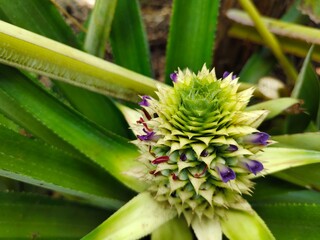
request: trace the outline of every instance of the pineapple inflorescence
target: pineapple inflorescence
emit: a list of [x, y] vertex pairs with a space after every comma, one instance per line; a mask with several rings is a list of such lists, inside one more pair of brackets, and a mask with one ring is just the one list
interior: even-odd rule
[[146, 167], [145, 181], [151, 182], [149, 190], [157, 201], [163, 202], [175, 207], [179, 214], [183, 214], [190, 223], [194, 217], [204, 218], [223, 217], [226, 208], [244, 208], [242, 194], [250, 194], [253, 186], [251, 179], [252, 175], [261, 174], [263, 170], [263, 164], [255, 159], [255, 154], [269, 143], [269, 135], [256, 129], [265, 117], [267, 111], [245, 111], [253, 92], [252, 88], [238, 92], [239, 84], [235, 75], [225, 73], [221, 79], [217, 79], [215, 72], [204, 68], [196, 75], [188, 70], [176, 72], [170, 75], [175, 87], [159, 87], [157, 93], [159, 100], [143, 95], [140, 104], [142, 108], [140, 118], [137, 122], [135, 129], [138, 133], [137, 138], [134, 142], [140, 149], [141, 155], [139, 159]]

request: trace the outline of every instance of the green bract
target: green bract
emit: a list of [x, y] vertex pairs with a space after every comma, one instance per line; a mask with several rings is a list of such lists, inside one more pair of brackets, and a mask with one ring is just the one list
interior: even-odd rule
[[144, 178], [151, 183], [149, 190], [157, 201], [168, 203], [176, 208], [179, 214], [183, 214], [190, 225], [195, 217], [201, 218], [206, 217], [210, 219], [224, 217], [226, 209], [231, 208], [245, 210], [250, 210], [250, 207], [240, 195], [245, 194], [250, 194], [253, 184], [250, 179], [252, 173], [256, 174], [264, 169], [261, 162], [254, 160], [256, 155], [263, 147], [269, 143], [267, 134], [259, 132], [256, 128], [267, 115], [267, 111], [262, 110], [254, 111], [245, 111], [253, 91], [253, 88], [238, 92], [239, 85], [236, 78], [230, 74], [221, 79], [217, 79], [215, 72], [203, 67], [202, 71], [196, 75], [188, 70], [170, 75], [174, 82], [174, 88], [159, 87], [157, 93], [159, 100], [144, 95], [140, 104], [143, 108], [139, 119], [134, 130], [138, 133], [138, 140], [133, 142], [140, 148], [141, 154], [140, 160], [146, 167]]

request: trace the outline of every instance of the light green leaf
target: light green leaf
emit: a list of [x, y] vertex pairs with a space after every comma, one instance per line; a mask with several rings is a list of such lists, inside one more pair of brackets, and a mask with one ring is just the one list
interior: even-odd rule
[[192, 223], [192, 227], [198, 240], [222, 240], [222, 232], [221, 228], [220, 223], [217, 219], [203, 219], [195, 218]]
[[288, 108], [293, 105], [299, 102], [299, 100], [292, 98], [281, 98], [279, 99], [271, 100], [260, 103], [248, 107], [245, 109], [249, 111], [256, 110], [268, 110], [269, 112], [266, 119], [270, 119], [280, 114]]
[[138, 0], [118, 0], [111, 31], [110, 36], [112, 51], [115, 63], [126, 68], [131, 70], [142, 74], [146, 76], [152, 76], [151, 61], [148, 43], [145, 30], [142, 19], [139, 2]]
[[145, 94], [155, 96], [156, 82], [151, 79], [93, 56], [67, 46], [22, 29], [4, 22], [0, 22], [0, 62], [13, 66], [18, 67], [41, 74], [75, 85], [83, 87], [90, 90], [137, 102], [139, 101], [138, 94], [143, 95]]
[[[263, 77], [267, 75], [273, 68], [276, 64], [276, 61], [270, 50], [264, 48], [259, 51], [253, 53], [242, 69], [239, 75], [241, 82], [256, 83]], [[282, 21], [289, 22], [293, 22], [302, 24], [308, 22], [309, 19], [298, 11], [297, 7], [300, 1], [301, 0], [295, 0], [293, 4], [289, 8], [286, 12], [281, 18]], [[260, 71], [256, 71], [257, 68]]]
[[2, 79], [0, 82], [0, 88], [15, 100], [22, 108], [30, 113], [39, 121], [64, 140], [73, 146], [79, 151], [104, 168], [112, 175], [131, 188], [140, 191], [146, 187], [144, 182], [138, 180], [136, 176], [130, 175], [128, 171], [142, 165], [136, 159], [139, 154], [135, 146], [128, 142], [128, 140], [106, 131], [84, 118], [75, 111], [69, 108], [41, 89], [31, 81], [27, 81], [23, 78], [15, 78], [13, 79]]
[[225, 217], [221, 219], [221, 223], [223, 232], [229, 239], [234, 240], [244, 240], [242, 239], [251, 240], [268, 240], [275, 239], [274, 237], [262, 219], [258, 215], [256, 212], [252, 211], [251, 212], [229, 209]]
[[253, 207], [257, 212], [265, 221], [277, 239], [285, 240], [300, 239], [317, 240], [319, 237], [319, 228], [320, 208], [320, 195], [318, 192], [308, 191], [296, 191], [298, 192], [293, 192], [272, 196], [264, 200], [252, 204]]
[[272, 140], [278, 141], [272, 146], [279, 147], [299, 148], [302, 149], [320, 151], [320, 132], [306, 132], [308, 133], [303, 133], [286, 135], [272, 136]]
[[186, 220], [183, 218], [176, 217], [160, 226], [159, 228], [152, 232], [151, 240], [176, 239], [174, 240], [192, 240], [193, 236], [188, 225], [187, 224]]
[[122, 205], [125, 200], [131, 195], [129, 191], [99, 167], [84, 159], [79, 159], [75, 157], [50, 146], [43, 144], [42, 142], [33, 140], [15, 133], [0, 126], [0, 138], [1, 142], [0, 149], [0, 175], [57, 191], [83, 198], [93, 204], [107, 208], [111, 208], [116, 209]]
[[299, 8], [303, 13], [308, 15], [314, 22], [319, 23], [320, 23], [320, 10], [319, 1], [317, 0], [302, 0]]
[[133, 240], [138, 239], [151, 233], [160, 226], [176, 216], [176, 211], [168, 206], [166, 207], [162, 204], [154, 200], [154, 199], [149, 193], [145, 192], [146, 193], [141, 193], [130, 201], [104, 222], [99, 226], [87, 235], [81, 239], [84, 240], [99, 240], [120, 239]]
[[320, 163], [320, 151], [314, 151], [301, 149], [283, 148], [270, 147], [263, 150], [264, 151], [256, 155], [255, 159], [262, 161], [266, 170], [266, 173], [270, 174], [273, 173], [291, 168], [305, 165], [315, 163]]
[[[310, 43], [304, 41], [288, 38], [290, 37], [277, 36], [277, 38], [280, 44], [283, 51], [303, 58], [307, 55], [308, 51], [310, 48]], [[230, 28], [229, 32], [229, 36], [240, 39], [244, 39], [244, 40], [253, 42], [255, 43], [264, 45], [265, 44], [264, 40], [253, 27], [244, 26], [239, 24], [235, 24]], [[320, 46], [316, 45], [312, 56], [312, 60], [314, 60], [318, 62], [320, 62]]]
[[94, 8], [91, 14], [90, 19], [88, 26], [84, 44], [84, 50], [92, 54], [101, 58], [104, 58], [105, 54], [106, 44], [108, 39], [114, 14], [117, 3], [117, 0], [97, 0], [95, 3]]
[[282, 66], [283, 70], [287, 76], [287, 78], [293, 82], [295, 82], [298, 74], [297, 74], [296, 70], [284, 54], [279, 43], [277, 39], [273, 34], [273, 33], [268, 30], [267, 26], [263, 21], [263, 20], [258, 11], [250, 0], [239, 0], [239, 2], [242, 8], [247, 12], [249, 16], [248, 18], [251, 19], [254, 26], [257, 31], [263, 39], [265, 43], [271, 50], [281, 66]]
[[[76, 48], [81, 48], [70, 26], [65, 21], [59, 12], [50, 0], [33, 0], [29, 1], [21, 0], [16, 0], [13, 5], [12, 2], [4, 0], [0, 0], [0, 19], [16, 25], [23, 28]], [[105, 128], [125, 137], [128, 137], [128, 126], [119, 111], [114, 105], [113, 102], [104, 96], [61, 82], [55, 82], [59, 89], [72, 105], [75, 108], [91, 120]], [[27, 22], [25, 16], [32, 16]], [[104, 110], [102, 115], [100, 110]]]
[[166, 83], [171, 84], [172, 82], [169, 77], [170, 73], [179, 69], [189, 68], [194, 72], [200, 71], [204, 63], [209, 68], [211, 69], [215, 39], [215, 34], [219, 10], [220, 2], [219, 0], [214, 1], [208, 0], [196, 1], [198, 0], [189, 0], [187, 5], [184, 0], [173, 0], [173, 10], [167, 49], [166, 68]]
[[51, 199], [47, 197], [39, 195], [14, 192], [0, 192], [0, 207], [1, 211], [0, 218], [0, 230], [2, 239], [28, 240], [31, 239], [54, 239], [65, 240], [78, 239], [88, 232], [92, 229], [111, 213], [79, 203], [71, 202], [65, 200]]

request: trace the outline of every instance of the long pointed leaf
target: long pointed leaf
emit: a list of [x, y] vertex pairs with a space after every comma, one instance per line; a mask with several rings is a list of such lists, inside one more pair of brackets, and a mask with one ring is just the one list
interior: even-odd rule
[[192, 234], [188, 225], [187, 224], [186, 220], [182, 218], [177, 217], [160, 226], [159, 228], [152, 232], [151, 240], [176, 239], [174, 240], [192, 240], [193, 238]]
[[252, 204], [254, 208], [265, 221], [277, 239], [289, 240], [294, 239], [306, 239], [315, 240], [319, 238], [319, 229], [320, 229], [318, 220], [320, 217], [320, 202], [319, 204], [320, 195], [318, 192], [308, 191], [301, 191], [294, 193], [288, 193], [276, 195], [265, 200]]
[[302, 107], [305, 112], [294, 116], [289, 116], [286, 123], [286, 129], [287, 133], [296, 133], [303, 132], [309, 124], [311, 120], [316, 121], [318, 108], [319, 108], [320, 84], [319, 80], [315, 72], [310, 64], [312, 52], [313, 52], [313, 47], [311, 47], [301, 69], [297, 82], [292, 92], [291, 97], [295, 98], [302, 99], [304, 103], [303, 103]]
[[154, 200], [152, 196], [148, 193], [141, 193], [130, 201], [120, 209], [108, 219], [81, 240], [104, 240], [119, 239], [134, 240], [140, 238], [149, 234], [154, 230], [164, 223], [175, 217], [177, 213], [174, 209], [170, 208], [166, 208], [160, 203]]
[[313, 133], [309, 132], [311, 133], [306, 133], [294, 134], [286, 135], [272, 136], [273, 141], [274, 140], [278, 142], [272, 146], [281, 147], [300, 148], [310, 150], [320, 151], [320, 132], [315, 132]]
[[50, 198], [45, 196], [20, 193], [6, 192], [0, 192], [0, 206], [1, 210], [0, 219], [0, 230], [2, 239], [14, 239], [18, 240], [37, 239], [55, 239], [64, 240], [79, 239], [107, 217], [110, 213], [78, 203], [74, 203]]
[[[72, 32], [71, 28], [67, 25], [61, 15], [49, 0], [31, 0], [33, 1], [16, 0], [14, 4], [4, 0], [0, 0], [0, 19], [14, 24], [23, 28], [48, 37], [52, 39], [69, 45], [73, 47], [80, 48], [75, 36]], [[90, 92], [86, 90], [60, 82], [55, 83], [64, 94], [72, 105], [74, 107], [90, 119], [103, 127], [123, 136], [128, 137], [128, 127], [122, 116], [111, 100], [99, 94]], [[34, 16], [26, 21], [24, 16]], [[102, 108], [104, 110], [104, 114], [100, 113]]]
[[94, 8], [91, 14], [87, 32], [85, 39], [84, 45], [84, 49], [88, 52], [92, 54], [101, 58], [104, 58], [105, 54], [106, 44], [108, 39], [114, 14], [117, 3], [117, 0], [96, 0]]
[[264, 152], [257, 154], [256, 159], [262, 161], [268, 174], [273, 173], [284, 170], [290, 168], [301, 166], [314, 163], [320, 163], [320, 151], [314, 151], [302, 149], [283, 148], [269, 147], [264, 150]]
[[24, 109], [29, 112], [44, 125], [50, 129], [60, 137], [88, 157], [103, 167], [112, 175], [130, 187], [139, 191], [145, 189], [145, 183], [139, 180], [134, 176], [130, 175], [128, 171], [136, 167], [142, 165], [135, 159], [139, 156], [137, 149], [125, 139], [104, 130], [84, 118], [76, 112], [66, 106], [47, 93], [43, 91], [31, 81], [26, 81], [25, 77], [20, 79], [18, 74], [15, 79], [2, 79], [0, 82], [0, 88], [10, 96]]
[[0, 126], [0, 137], [1, 141], [0, 150], [0, 175], [57, 191], [84, 198], [93, 203], [102, 206], [112, 208], [120, 207], [123, 202], [127, 197], [128, 191], [114, 179], [106, 174], [101, 168], [81, 159], [78, 159], [68, 154], [58, 150], [52, 147], [25, 137], [4, 128]]
[[137, 102], [139, 99], [137, 94], [146, 94], [156, 96], [154, 92], [156, 89], [156, 83], [149, 78], [123, 68], [80, 51], [14, 26], [4, 22], [0, 22], [0, 62], [32, 71], [75, 85], [87, 88], [87, 89], [105, 94], [109, 94], [116, 97], [131, 100]]
[[263, 220], [254, 211], [250, 212], [234, 210], [230, 209], [227, 214], [225, 218], [222, 219], [221, 223], [224, 234], [230, 239], [235, 240], [240, 240], [244, 239], [249, 240], [271, 240], [275, 239], [270, 231], [267, 227]]
[[219, 0], [212, 1], [208, 0], [196, 1], [198, 0], [189, 0], [187, 5], [184, 0], [174, 0], [173, 5], [173, 11], [167, 49], [166, 70], [166, 82], [170, 84], [171, 82], [169, 75], [179, 67], [180, 69], [188, 68], [195, 72], [197, 72], [206, 63], [209, 68], [211, 68], [216, 28], [220, 2]]
[[138, 0], [118, 0], [118, 3], [116, 9], [111, 31], [110, 36], [112, 51], [115, 63], [126, 68], [142, 74], [146, 76], [152, 76], [151, 63], [148, 43], [146, 37], [145, 29], [144, 28]]

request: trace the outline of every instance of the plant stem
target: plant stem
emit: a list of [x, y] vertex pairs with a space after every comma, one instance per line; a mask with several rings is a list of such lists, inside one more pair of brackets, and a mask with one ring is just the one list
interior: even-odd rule
[[239, 0], [240, 3], [242, 7], [249, 15], [254, 23], [257, 30], [261, 36], [265, 41], [266, 45], [271, 49], [276, 58], [277, 58], [289, 80], [294, 81], [292, 82], [296, 81], [298, 75], [295, 69], [294, 68], [283, 53], [281, 49], [281, 47], [274, 35], [270, 32], [269, 31], [263, 22], [261, 17], [259, 13], [255, 7], [250, 0]]

